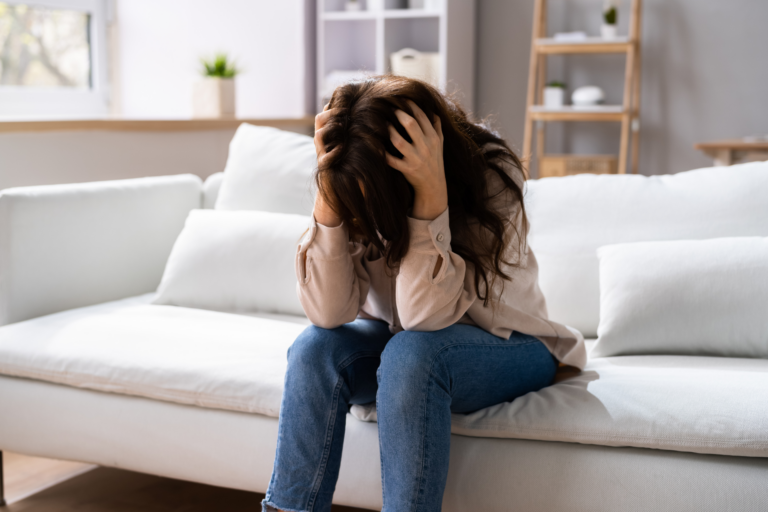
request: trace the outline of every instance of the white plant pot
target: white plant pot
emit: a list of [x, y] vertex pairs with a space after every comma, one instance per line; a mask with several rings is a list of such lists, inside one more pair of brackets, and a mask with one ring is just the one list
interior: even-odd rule
[[357, 1], [347, 1], [345, 5], [345, 10], [348, 11], [360, 11], [361, 9], [361, 3], [359, 0]]
[[564, 103], [564, 89], [560, 87], [544, 87], [544, 106], [547, 108], [561, 108]]
[[206, 78], [195, 83], [193, 90], [193, 118], [230, 118], [235, 117], [235, 80], [230, 78], [226, 79], [218, 78]]
[[603, 39], [617, 39], [617, 25], [602, 24], [601, 27], [601, 35]]
[[384, 0], [367, 0], [366, 5], [366, 9], [369, 11], [379, 11], [384, 10]]

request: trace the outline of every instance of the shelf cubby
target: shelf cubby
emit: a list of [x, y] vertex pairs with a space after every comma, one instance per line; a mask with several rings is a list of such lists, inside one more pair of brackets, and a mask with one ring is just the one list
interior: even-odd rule
[[332, 71], [357, 72], [361, 75], [391, 72], [390, 54], [404, 48], [411, 48], [423, 52], [436, 52], [440, 54], [440, 70], [437, 87], [450, 93], [460, 88], [464, 108], [473, 109], [475, 0], [442, 0], [435, 9], [409, 8], [406, 0], [361, 0], [362, 11], [344, 11], [346, 0], [318, 0], [317, 19], [317, 105], [318, 111], [327, 100], [330, 87], [326, 87], [326, 78]]

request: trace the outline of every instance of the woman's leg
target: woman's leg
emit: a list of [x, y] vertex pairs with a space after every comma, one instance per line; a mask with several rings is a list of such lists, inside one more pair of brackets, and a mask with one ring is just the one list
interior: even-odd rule
[[350, 403], [368, 403], [374, 401], [377, 387], [376, 374], [382, 350], [392, 335], [384, 322], [360, 319], [332, 330], [309, 326], [296, 340], [288, 352], [288, 364], [280, 414], [276, 458], [270, 483], [263, 504], [264, 511], [330, 511], [340, 465], [346, 418]]
[[508, 339], [502, 339], [474, 326], [456, 324], [448, 328], [433, 332], [400, 332], [391, 339], [382, 353], [378, 376], [377, 410], [384, 495], [384, 512], [440, 512], [448, 472], [451, 413], [467, 413], [506, 401], [551, 384], [558, 364], [543, 343], [531, 336], [515, 333]]

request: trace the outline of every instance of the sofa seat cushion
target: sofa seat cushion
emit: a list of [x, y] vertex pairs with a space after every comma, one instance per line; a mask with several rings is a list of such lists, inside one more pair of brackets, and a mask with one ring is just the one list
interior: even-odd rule
[[572, 442], [610, 446], [626, 446], [698, 453], [740, 456], [768, 457], [768, 360], [690, 356], [624, 356], [591, 359], [583, 372], [539, 391], [522, 396], [512, 402], [498, 405], [470, 414], [453, 416], [453, 432], [469, 436], [496, 437]]
[[162, 305], [151, 305], [154, 293], [137, 297], [58, 313], [6, 326], [0, 328], [0, 373], [102, 391], [139, 396], [184, 404], [277, 416], [281, 401], [287, 349], [309, 322], [306, 318], [272, 314], [249, 316]]
[[[695, 453], [768, 458], [768, 360], [689, 356], [624, 356], [591, 359], [582, 373], [558, 375], [556, 384], [512, 401], [467, 414], [453, 414], [451, 433], [473, 437], [509, 438], [657, 449]], [[363, 421], [376, 421], [375, 404], [353, 407], [352, 414]]]
[[[42, 380], [66, 385], [204, 407], [278, 416], [281, 400], [288, 347], [308, 323], [306, 318], [281, 315], [247, 316], [171, 306], [151, 305], [152, 294], [54, 314], [0, 328], [0, 374]], [[583, 373], [561, 376], [556, 385], [468, 415], [452, 415], [452, 433], [475, 437], [511, 438], [647, 448], [707, 454], [768, 457], [768, 360], [685, 356], [627, 356], [591, 359]], [[374, 406], [353, 406], [353, 414], [359, 419], [375, 420]]]

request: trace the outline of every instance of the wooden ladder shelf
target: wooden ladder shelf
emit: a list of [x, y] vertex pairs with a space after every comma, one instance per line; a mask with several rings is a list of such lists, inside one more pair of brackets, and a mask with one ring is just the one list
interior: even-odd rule
[[[534, 17], [526, 109], [523, 155], [530, 163], [534, 124], [536, 121], [536, 161], [538, 166], [544, 154], [545, 121], [605, 121], [621, 123], [621, 137], [617, 172], [624, 175], [627, 171], [628, 150], [631, 143], [631, 172], [636, 174], [638, 169], [640, 78], [640, 37], [642, 0], [632, 0], [629, 27], [629, 37], [612, 39], [592, 38], [575, 42], [566, 42], [547, 38], [547, 0], [535, 0]], [[555, 109], [543, 107], [544, 88], [546, 83], [547, 55], [580, 54], [592, 54], [626, 54], [624, 91], [622, 105], [603, 105], [577, 108], [570, 106]]]

